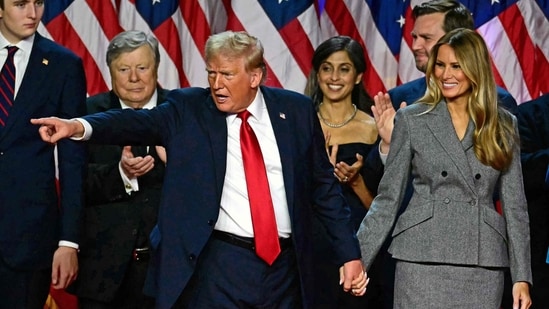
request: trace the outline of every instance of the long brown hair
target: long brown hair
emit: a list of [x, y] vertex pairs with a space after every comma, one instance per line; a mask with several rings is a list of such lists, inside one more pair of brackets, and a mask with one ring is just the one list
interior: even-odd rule
[[479, 161], [498, 170], [505, 170], [510, 164], [513, 158], [513, 149], [518, 146], [518, 135], [515, 128], [514, 116], [502, 108], [498, 107], [496, 85], [492, 70], [489, 52], [483, 39], [478, 33], [469, 29], [459, 28], [449, 32], [441, 38], [433, 48], [427, 66], [426, 76], [428, 83], [428, 89], [424, 97], [419, 100], [425, 103], [434, 106], [444, 99], [442, 93], [434, 79], [434, 71], [440, 46], [446, 45], [451, 47], [462, 70], [471, 83], [471, 93], [468, 99], [468, 113], [475, 125], [474, 138], [474, 152]]

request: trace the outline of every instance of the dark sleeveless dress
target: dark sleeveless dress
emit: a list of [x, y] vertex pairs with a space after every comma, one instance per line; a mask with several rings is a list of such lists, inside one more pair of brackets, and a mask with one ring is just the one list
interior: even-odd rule
[[[351, 165], [357, 161], [356, 156], [357, 153], [361, 154], [366, 161], [368, 155], [373, 148], [375, 148], [375, 144], [353, 143], [339, 145], [337, 156], [337, 162], [344, 162]], [[363, 219], [367, 212], [367, 210], [349, 185], [342, 185], [342, 191], [351, 209], [351, 221], [356, 232], [357, 231]], [[375, 195], [374, 191], [377, 191], [377, 184], [371, 182], [372, 177], [368, 174], [368, 170], [363, 167], [360, 172], [365, 183], [369, 190]]]

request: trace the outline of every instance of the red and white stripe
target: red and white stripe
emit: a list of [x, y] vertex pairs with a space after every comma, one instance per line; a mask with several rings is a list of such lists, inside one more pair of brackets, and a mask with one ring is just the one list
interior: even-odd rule
[[482, 34], [491, 52], [498, 78], [498, 82], [512, 93], [516, 100], [521, 103], [529, 100], [549, 91], [549, 30], [549, 22], [545, 17], [539, 6], [533, 1], [522, 0], [510, 7], [497, 17], [478, 28], [478, 32]]
[[[254, 1], [223, 0], [219, 1], [199, 0], [179, 1], [179, 7], [174, 14], [156, 29], [151, 29], [135, 8], [135, 0], [74, 0], [64, 12], [45, 26], [41, 25], [38, 31], [73, 50], [83, 58], [88, 81], [88, 94], [92, 95], [110, 89], [111, 81], [105, 61], [106, 48], [110, 39], [122, 30], [137, 29], [153, 34], [159, 39], [161, 58], [159, 73], [159, 84], [168, 89], [190, 86], [207, 86], [203, 51], [205, 42], [210, 34], [226, 30], [245, 30], [258, 37], [264, 45], [268, 74], [267, 84], [303, 92], [310, 69], [310, 60], [314, 49], [322, 41], [334, 35], [348, 35], [356, 39], [366, 48], [367, 70], [364, 76], [366, 89], [372, 94], [390, 89], [400, 84], [423, 76], [415, 67], [411, 44], [410, 32], [412, 27], [411, 8], [423, 0], [412, 0], [403, 17], [405, 22], [402, 28], [402, 43], [398, 56], [392, 54], [373, 19], [367, 2], [356, 0], [328, 0], [319, 17], [313, 5], [281, 30], [276, 29], [259, 3]], [[522, 0], [477, 29], [486, 40], [492, 54], [498, 83], [510, 91], [520, 104], [549, 91], [549, 30], [549, 22], [536, 2], [532, 0]]]

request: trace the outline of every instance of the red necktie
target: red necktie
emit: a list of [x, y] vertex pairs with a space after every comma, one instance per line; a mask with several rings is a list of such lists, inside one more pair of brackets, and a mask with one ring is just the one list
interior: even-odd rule
[[0, 127], [5, 126], [10, 110], [13, 104], [14, 97], [15, 77], [15, 68], [13, 59], [14, 55], [18, 48], [14, 46], [8, 46], [8, 55], [6, 60], [0, 72]]
[[242, 124], [240, 130], [240, 141], [250, 207], [254, 233], [255, 246], [257, 255], [271, 266], [281, 251], [278, 237], [278, 233], [265, 165], [259, 144], [256, 136], [247, 121], [250, 113], [246, 110], [237, 115], [242, 119]]

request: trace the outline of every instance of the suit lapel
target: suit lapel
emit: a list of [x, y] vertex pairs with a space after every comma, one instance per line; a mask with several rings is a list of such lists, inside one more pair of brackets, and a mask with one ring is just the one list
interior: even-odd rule
[[[43, 38], [36, 32], [28, 64], [19, 89], [5, 127], [2, 131], [2, 139], [5, 137], [7, 132], [13, 132], [8, 135], [13, 136], [15, 131], [14, 127], [21, 125], [26, 125], [34, 111], [42, 104], [48, 100], [37, 96], [49, 92], [45, 91], [35, 91], [35, 89], [43, 88], [45, 84], [44, 81], [49, 76], [47, 53], [42, 43]], [[48, 78], [55, 78], [52, 75]]]
[[166, 97], [169, 92], [169, 90], [164, 89], [159, 86], [157, 86], [157, 106], [165, 102], [166, 101]]
[[467, 131], [463, 141], [459, 140], [455, 132], [450, 115], [445, 102], [441, 102], [429, 114], [437, 118], [433, 121], [429, 121], [427, 125], [433, 134], [447, 154], [449, 158], [453, 161], [462, 176], [473, 192], [476, 192], [473, 180], [471, 168], [465, 151], [472, 146], [472, 129], [471, 131], [472, 122], [469, 123]]
[[203, 125], [209, 137], [209, 141], [212, 151], [212, 155], [215, 172], [216, 182], [216, 187], [220, 197], [222, 192], [226, 169], [227, 153], [227, 127], [226, 118], [227, 114], [218, 110], [210, 94], [206, 101], [206, 108], [201, 108], [204, 121], [202, 125]]
[[273, 92], [269, 88], [261, 87], [261, 89], [265, 101], [276, 140], [280, 156], [287, 199], [287, 201], [291, 211], [291, 205], [293, 205], [294, 173], [294, 161], [292, 144], [293, 138], [289, 138], [297, 132], [291, 132], [290, 123], [293, 121], [298, 121], [295, 119], [291, 119], [292, 114], [288, 113], [287, 105], [283, 100], [279, 100]]

